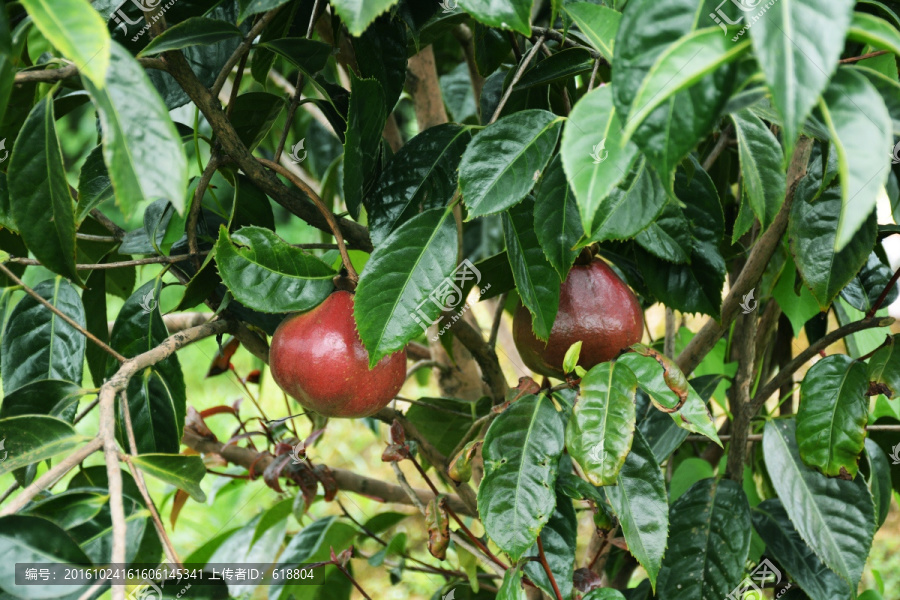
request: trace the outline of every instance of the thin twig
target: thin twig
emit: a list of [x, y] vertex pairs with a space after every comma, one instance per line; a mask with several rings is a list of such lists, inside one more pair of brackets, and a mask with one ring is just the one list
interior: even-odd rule
[[199, 249], [197, 239], [197, 229], [202, 209], [202, 199], [214, 175], [220, 164], [218, 155], [214, 152], [210, 158], [199, 179], [192, 201], [189, 212], [185, 229], [187, 234], [189, 251], [194, 257], [194, 264], [196, 269], [200, 269]]
[[[195, 256], [191, 254], [181, 254], [183, 255], [159, 256], [141, 259], [108, 263], [86, 264], [75, 264], [76, 270], [104, 270], [137, 266], [152, 264], [169, 264], [181, 262], [188, 260]], [[37, 266], [42, 264], [38, 260], [27, 258], [10, 258], [8, 262], [17, 264]], [[209, 251], [200, 251], [196, 256], [206, 256]]]
[[320, 211], [322, 215], [326, 220], [335, 238], [344, 266], [348, 273], [348, 278], [355, 283], [358, 281], [359, 277], [352, 264], [340, 229], [333, 213], [326, 207], [321, 199], [308, 185], [289, 171], [279, 164], [263, 158], [256, 159], [263, 165], [288, 179], [294, 185], [305, 193]]
[[550, 582], [556, 596], [558, 600], [563, 600], [563, 597], [547, 560], [540, 535], [537, 536], [537, 545], [541, 564]]
[[246, 37], [227, 60], [219, 74], [210, 89], [213, 96], [217, 97], [232, 70], [238, 63], [243, 55], [248, 52], [254, 40], [277, 14], [281, 9], [283, 5], [263, 14], [251, 28]]
[[120, 354], [84, 328], [79, 324], [39, 295], [31, 288], [26, 285], [11, 271], [7, 268], [4, 264], [0, 263], [0, 271], [16, 284], [22, 287], [24, 291], [87, 338], [112, 356], [121, 363], [125, 361], [125, 357]]
[[488, 124], [489, 125], [497, 121], [505, 105], [512, 93], [515, 86], [523, 75], [525, 70], [533, 59], [544, 43], [545, 38], [542, 34], [534, 44], [527, 54], [523, 58], [509, 85], [497, 106], [493, 115]]
[[504, 292], [498, 299], [497, 307], [496, 307], [489, 338], [488, 345], [492, 348], [496, 347], [497, 340], [505, 306], [508, 296], [508, 292]]
[[608, 64], [602, 54], [589, 46], [580, 43], [571, 37], [564, 34], [554, 29], [532, 26], [532, 34], [545, 36], [548, 39], [559, 42], [564, 46], [578, 48], [588, 51], [592, 58], [605, 64]]
[[119, 241], [116, 237], [110, 236], [106, 236], [90, 234], [76, 232], [76, 239], [78, 239], [86, 241], [90, 241], [106, 243], [114, 243]]
[[731, 137], [731, 133], [733, 129], [733, 125], [729, 125], [726, 129], [721, 132], [717, 141], [702, 165], [704, 170], [708, 171], [712, 166], [727, 146]]
[[858, 62], [867, 59], [887, 54], [890, 52], [886, 50], [878, 50], [880, 51], [875, 51], [859, 56], [838, 60], [839, 64], [850, 64]]
[[[75, 64], [69, 64], [63, 67], [54, 69], [32, 70], [20, 71], [15, 74], [14, 82], [17, 86], [26, 83], [51, 83], [74, 77], [78, 75], [78, 70]], [[157, 57], [138, 58], [138, 61], [142, 67], [160, 70], [165, 70], [166, 66], [165, 62]]]
[[594, 64], [588, 86], [587, 91], [589, 92], [593, 90], [597, 75], [600, 62], [595, 58]]
[[881, 308], [890, 292], [894, 289], [900, 277], [900, 268], [898, 268], [893, 275], [871, 308], [866, 314], [866, 317], [873, 317], [877, 311]]

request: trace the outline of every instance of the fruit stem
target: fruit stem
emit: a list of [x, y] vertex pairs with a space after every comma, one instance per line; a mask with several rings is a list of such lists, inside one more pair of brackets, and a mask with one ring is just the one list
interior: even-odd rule
[[335, 238], [344, 268], [346, 269], [348, 278], [355, 284], [360, 279], [352, 264], [343, 237], [334, 215], [325, 205], [319, 196], [304, 182], [281, 165], [272, 161], [262, 158], [256, 158], [262, 165], [285, 177], [294, 185], [306, 194], [322, 214]]

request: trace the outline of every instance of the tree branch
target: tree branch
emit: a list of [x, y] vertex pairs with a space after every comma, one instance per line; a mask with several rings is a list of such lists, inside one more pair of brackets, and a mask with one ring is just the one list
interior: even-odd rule
[[438, 79], [433, 50], [430, 44], [409, 59], [406, 86], [412, 97], [414, 105], [419, 131], [423, 131], [431, 127], [448, 122], [448, 120]]
[[491, 124], [497, 121], [505, 105], [512, 93], [516, 85], [524, 73], [525, 70], [540, 49], [544, 42], [545, 38], [542, 34], [534, 44], [527, 54], [523, 58], [509, 85], [500, 100], [491, 119], [488, 124]]
[[260, 34], [265, 27], [271, 22], [281, 9], [283, 5], [263, 14], [253, 25], [245, 38], [228, 59], [219, 73], [210, 90], [214, 98], [219, 93], [232, 70], [249, 50], [253, 42]]
[[[70, 64], [63, 67], [54, 69], [32, 70], [20, 71], [15, 74], [14, 79], [14, 84], [18, 85], [26, 83], [51, 83], [74, 77], [78, 75], [78, 70], [75, 64]], [[145, 68], [149, 68], [159, 70], [166, 70], [166, 63], [162, 59], [147, 57], [138, 59], [139, 63]]]

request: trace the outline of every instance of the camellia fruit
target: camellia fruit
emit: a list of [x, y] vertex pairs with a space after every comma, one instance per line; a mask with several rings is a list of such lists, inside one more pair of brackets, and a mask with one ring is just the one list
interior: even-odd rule
[[603, 260], [595, 259], [588, 264], [574, 264], [561, 287], [559, 309], [547, 343], [539, 339], [533, 334], [531, 313], [520, 304], [514, 318], [513, 331], [515, 344], [523, 361], [532, 371], [548, 376], [564, 378], [563, 362], [566, 351], [574, 342], [583, 341], [578, 364], [585, 369], [615, 358], [622, 350], [641, 341], [643, 329], [643, 314], [637, 297]]
[[385, 406], [396, 396], [406, 379], [406, 350], [397, 352], [383, 359], [372, 369], [368, 368], [369, 356], [358, 335], [353, 315], [353, 294], [347, 291], [337, 291], [312, 310], [288, 318], [279, 325], [272, 339], [269, 358], [273, 378], [282, 389], [306, 408], [327, 417], [359, 418], [372, 415]]

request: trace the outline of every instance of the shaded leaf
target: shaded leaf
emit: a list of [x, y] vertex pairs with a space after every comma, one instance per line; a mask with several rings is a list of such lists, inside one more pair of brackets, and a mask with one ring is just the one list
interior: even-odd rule
[[69, 452], [81, 446], [91, 439], [77, 433], [69, 423], [51, 416], [25, 415], [0, 419], [0, 440], [5, 440], [3, 451], [6, 460], [0, 461], [0, 475], [25, 467], [60, 454]]
[[488, 26], [505, 29], [511, 29], [527, 36], [531, 35], [530, 17], [533, 0], [506, 0], [499, 2], [492, 0], [458, 0], [458, 6], [480, 22]]
[[786, 178], [783, 167], [783, 158], [778, 141], [764, 122], [747, 108], [730, 116], [735, 128], [739, 151], [742, 181], [742, 188], [751, 208], [765, 230], [773, 221], [784, 201]]
[[90, 211], [109, 199], [114, 197], [113, 187], [103, 158], [102, 146], [98, 146], [88, 154], [80, 172], [78, 186], [78, 199], [75, 214], [75, 221], [80, 224], [88, 215]]
[[621, 18], [621, 13], [605, 6], [598, 5], [588, 2], [573, 2], [565, 5], [565, 10], [572, 18], [594, 47], [612, 65], [614, 57], [614, 42]]
[[152, 476], [187, 492], [196, 502], [206, 502], [206, 496], [198, 484], [206, 473], [206, 468], [201, 457], [197, 456], [187, 456], [176, 454], [155, 454], [151, 453], [131, 457], [131, 461], [144, 472]]
[[353, 218], [358, 218], [363, 199], [372, 183], [375, 169], [379, 161], [383, 127], [388, 115], [382, 86], [377, 79], [360, 79], [351, 73], [351, 92], [344, 146], [343, 175], [343, 193], [348, 210]]
[[166, 29], [163, 33], [152, 39], [141, 51], [137, 56], [150, 56], [173, 50], [177, 50], [196, 45], [209, 45], [233, 37], [242, 37], [241, 31], [235, 25], [220, 20], [203, 17], [192, 17]]
[[395, 4], [399, 0], [334, 0], [332, 4], [335, 11], [345, 23], [351, 35], [358, 36], [381, 14]]
[[[540, 535], [545, 557], [563, 598], [570, 598], [572, 594], [578, 527], [578, 523], [572, 500], [563, 496], [557, 495], [556, 506], [550, 519], [542, 530]], [[535, 585], [551, 597], [555, 596], [553, 587], [542, 566], [539, 562], [530, 561], [525, 564], [523, 571]], [[526, 554], [536, 558], [540, 555], [536, 544]]]

